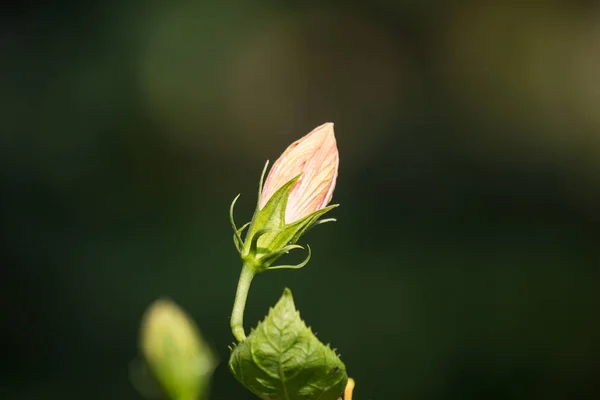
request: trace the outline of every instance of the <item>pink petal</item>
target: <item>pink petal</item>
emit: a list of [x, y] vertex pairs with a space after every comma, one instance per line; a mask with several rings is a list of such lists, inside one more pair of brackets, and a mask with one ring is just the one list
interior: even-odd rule
[[286, 223], [291, 223], [309, 214], [325, 207], [331, 201], [338, 173], [339, 161], [339, 156], [332, 123], [325, 123], [290, 145], [275, 163], [271, 169], [265, 182], [259, 204], [260, 208], [264, 207], [268, 200], [279, 188], [297, 175], [302, 174], [298, 181], [291, 190], [286, 211]]

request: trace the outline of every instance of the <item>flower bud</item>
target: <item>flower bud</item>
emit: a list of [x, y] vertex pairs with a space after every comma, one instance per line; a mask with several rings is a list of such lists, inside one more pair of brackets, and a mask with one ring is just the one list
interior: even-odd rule
[[161, 299], [154, 302], [144, 314], [141, 330], [140, 345], [146, 364], [168, 398], [175, 400], [197, 400], [202, 396], [206, 389], [215, 364], [212, 352], [205, 343], [194, 323], [172, 300]]
[[258, 205], [262, 209], [277, 190], [296, 176], [300, 175], [289, 194], [285, 215], [285, 223], [289, 224], [325, 207], [331, 200], [335, 186], [338, 173], [339, 155], [334, 134], [334, 123], [326, 123], [318, 127], [302, 138], [291, 144], [275, 163], [271, 169], [263, 188]]
[[[233, 219], [233, 208], [237, 199], [231, 204], [230, 217], [234, 233], [234, 242], [245, 265], [255, 272], [279, 268], [302, 268], [310, 258], [310, 247], [306, 258], [301, 264], [270, 267], [274, 261], [291, 250], [303, 247], [295, 244], [309, 228], [321, 223], [332, 221], [334, 219], [318, 219], [338, 205], [328, 205], [332, 198], [338, 173], [339, 157], [332, 123], [325, 123], [290, 145], [272, 167], [264, 184], [260, 183], [258, 204], [251, 222], [238, 229]], [[243, 242], [241, 236], [246, 227], [248, 231]]]

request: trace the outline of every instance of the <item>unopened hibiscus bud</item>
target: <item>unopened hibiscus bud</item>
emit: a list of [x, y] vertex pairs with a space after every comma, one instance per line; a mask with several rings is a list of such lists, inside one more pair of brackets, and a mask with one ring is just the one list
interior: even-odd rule
[[289, 193], [285, 215], [285, 223], [289, 224], [316, 211], [323, 209], [331, 201], [337, 178], [339, 162], [339, 157], [334, 134], [333, 123], [327, 123], [318, 127], [304, 137], [291, 144], [275, 163], [271, 169], [264, 185], [259, 201], [259, 207], [262, 209], [277, 190], [295, 177], [300, 176]]
[[[325, 123], [290, 145], [273, 165], [263, 186], [261, 176], [257, 208], [251, 222], [238, 229], [233, 220], [233, 207], [237, 198], [231, 205], [231, 219], [234, 232], [234, 242], [245, 264], [256, 273], [268, 269], [291, 268], [299, 268], [305, 265], [310, 257], [310, 247], [306, 259], [298, 265], [272, 267], [271, 264], [282, 255], [293, 249], [303, 248], [295, 244], [305, 231], [314, 225], [334, 220], [330, 219], [318, 220], [337, 205], [328, 206], [333, 194], [338, 173], [339, 155], [334, 134], [333, 123]], [[247, 227], [248, 231], [243, 242], [241, 234]]]
[[204, 397], [215, 363], [212, 351], [203, 340], [193, 321], [171, 300], [161, 299], [154, 302], [145, 313], [142, 324], [140, 342], [141, 351], [147, 366], [167, 397], [173, 400], [198, 400]]

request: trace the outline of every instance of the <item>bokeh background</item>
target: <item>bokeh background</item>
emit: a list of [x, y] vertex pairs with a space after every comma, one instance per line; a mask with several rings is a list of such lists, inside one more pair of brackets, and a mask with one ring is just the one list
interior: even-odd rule
[[291, 288], [303, 316], [324, 341], [339, 349], [351, 375], [357, 380], [356, 399], [600, 399], [600, 248], [600, 9], [595, 1], [554, 0], [540, 1], [235, 1], [94, 1], [16, 2], [2, 7], [0, 30], [0, 294], [1, 314], [0, 399], [141, 399], [129, 381], [129, 362], [137, 356], [138, 326], [145, 307], [159, 296], [170, 296], [192, 315], [222, 360], [213, 380], [212, 399], [252, 399], [225, 368], [231, 336], [228, 320], [240, 267], [232, 242], [227, 213], [232, 198], [242, 192], [235, 215], [241, 224], [251, 218], [260, 172], [266, 159], [275, 160], [288, 144], [326, 121], [334, 121], [341, 159], [334, 215], [340, 221], [311, 231], [304, 239], [313, 249], [313, 261], [302, 271], [278, 271], [257, 277], [251, 290], [245, 319], [247, 328], [255, 324], [278, 299], [285, 285]]

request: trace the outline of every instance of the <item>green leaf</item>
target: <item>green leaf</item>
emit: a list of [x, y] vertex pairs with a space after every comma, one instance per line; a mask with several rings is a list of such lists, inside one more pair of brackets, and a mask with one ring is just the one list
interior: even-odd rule
[[247, 338], [233, 349], [229, 363], [230, 369], [235, 377], [248, 389], [263, 400], [336, 400], [341, 396], [348, 380], [345, 367], [334, 350], [320, 342], [302, 320], [294, 304], [290, 289], [285, 289], [282, 297], [268, 315]]

